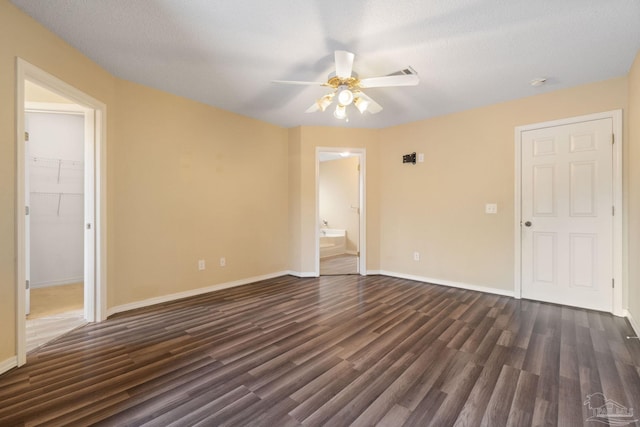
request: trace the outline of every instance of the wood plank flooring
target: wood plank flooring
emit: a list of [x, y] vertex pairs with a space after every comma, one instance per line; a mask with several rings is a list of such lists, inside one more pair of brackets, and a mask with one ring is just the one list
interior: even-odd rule
[[[0, 426], [26, 425], [193, 426], [197, 425], [278, 426], [373, 426], [459, 426], [601, 425], [587, 420], [594, 412], [584, 403], [588, 395], [599, 393], [625, 407], [640, 413], [640, 342], [625, 337], [634, 334], [625, 319], [601, 313], [378, 276], [334, 276], [300, 279], [287, 276], [116, 315], [105, 322], [83, 326], [29, 354], [27, 365], [0, 376]], [[592, 407], [600, 406], [599, 395], [592, 396]]]

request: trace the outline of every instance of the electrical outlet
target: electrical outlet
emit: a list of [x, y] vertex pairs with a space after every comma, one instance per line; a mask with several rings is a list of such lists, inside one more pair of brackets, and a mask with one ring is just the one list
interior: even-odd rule
[[497, 214], [497, 204], [493, 203], [487, 203], [485, 206], [485, 213], [488, 214]]
[[226, 265], [226, 259], [225, 257], [221, 257], [219, 262], [220, 266], [221, 267], [225, 267]]
[[415, 261], [419, 261], [420, 259], [420, 253], [416, 251], [414, 251], [413, 254], [413, 260]]
[[199, 260], [198, 263], [198, 270], [202, 271], [203, 269], [204, 271], [206, 267], [205, 260]]

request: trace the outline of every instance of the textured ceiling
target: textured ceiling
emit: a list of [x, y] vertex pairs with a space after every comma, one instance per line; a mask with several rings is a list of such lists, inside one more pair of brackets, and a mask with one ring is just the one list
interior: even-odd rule
[[[640, 0], [271, 0], [138, 0], [12, 0], [18, 7], [118, 77], [206, 103], [210, 105], [286, 127], [313, 125], [381, 128], [568, 87], [626, 75], [640, 46]], [[303, 112], [318, 98], [328, 92], [328, 88], [271, 84], [271, 80], [325, 80], [334, 69], [333, 51], [347, 50], [355, 53], [354, 70], [362, 78], [385, 75], [411, 65], [421, 77], [418, 87], [373, 88], [364, 91], [385, 108], [375, 116], [349, 109], [349, 123], [334, 118], [330, 110], [307, 114]], [[533, 89], [529, 84], [531, 78], [548, 77], [547, 85]]]

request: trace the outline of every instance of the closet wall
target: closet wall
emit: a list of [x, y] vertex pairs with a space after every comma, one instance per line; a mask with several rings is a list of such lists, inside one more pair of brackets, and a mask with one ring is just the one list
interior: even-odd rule
[[30, 213], [31, 287], [39, 287], [52, 286], [83, 281], [83, 274], [84, 170], [84, 116], [79, 114], [27, 112], [25, 116], [26, 128], [29, 133], [28, 152]]

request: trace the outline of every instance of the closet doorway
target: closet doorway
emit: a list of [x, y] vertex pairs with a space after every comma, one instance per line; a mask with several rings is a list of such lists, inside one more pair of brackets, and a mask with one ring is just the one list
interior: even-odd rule
[[[92, 97], [18, 57], [16, 63], [16, 285], [16, 366], [23, 366], [27, 361], [27, 311], [36, 316], [36, 292], [42, 289], [52, 290], [67, 284], [74, 285], [81, 290], [69, 289], [69, 294], [82, 295], [80, 304], [74, 303], [74, 310], [63, 307], [64, 312], [74, 311], [79, 305], [76, 322], [65, 329], [45, 332], [51, 339], [83, 323], [100, 321], [106, 318], [106, 167], [106, 105]], [[50, 138], [56, 131], [38, 129], [42, 122], [55, 122], [54, 116], [64, 117], [67, 123], [80, 123], [81, 129], [76, 129], [70, 134], [80, 134], [80, 142], [63, 142], [67, 146], [54, 148]], [[43, 240], [54, 244], [54, 249], [36, 246]], [[66, 235], [73, 235], [72, 242], [66, 240]], [[57, 136], [65, 141], [68, 135]], [[60, 229], [49, 228], [56, 224]]]
[[364, 149], [317, 148], [317, 214], [316, 231], [317, 265], [316, 272], [320, 275], [362, 274], [366, 271], [363, 252], [364, 230], [364, 177]]
[[84, 306], [84, 271], [85, 173], [94, 174], [85, 167], [85, 108], [32, 82], [26, 81], [24, 121], [25, 135], [25, 200], [26, 204], [25, 229], [25, 272], [27, 284], [25, 298], [26, 328], [26, 352], [32, 350], [85, 323]]

